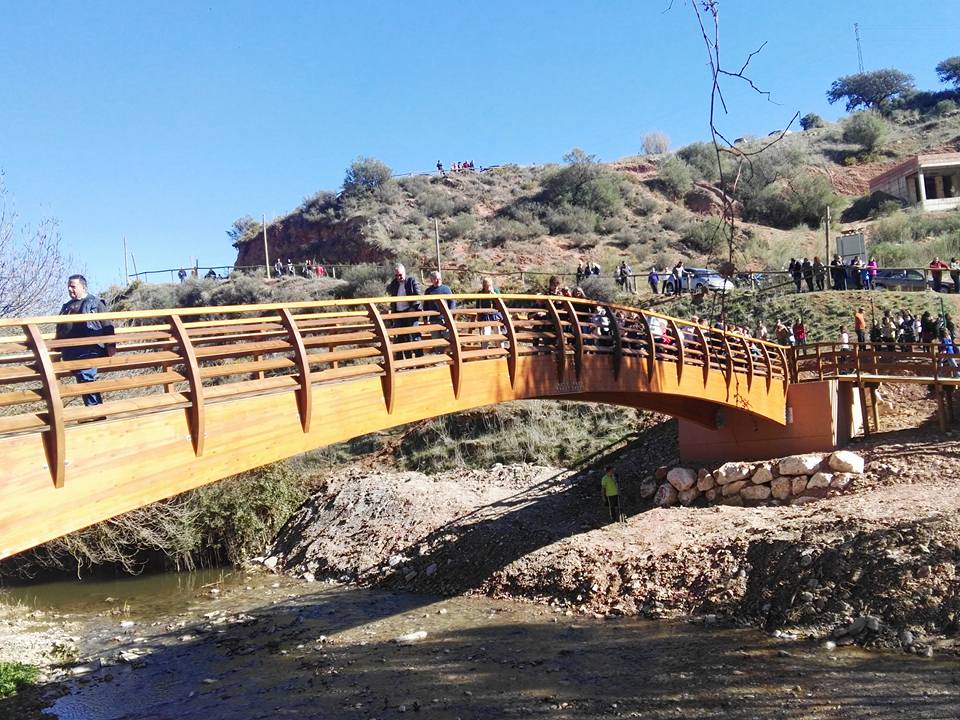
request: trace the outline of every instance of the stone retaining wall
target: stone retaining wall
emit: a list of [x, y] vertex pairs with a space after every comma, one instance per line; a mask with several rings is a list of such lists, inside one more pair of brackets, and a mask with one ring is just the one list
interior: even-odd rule
[[858, 454], [848, 451], [838, 451], [831, 453], [812, 453], [759, 462], [728, 462], [713, 470], [663, 466], [657, 469], [654, 477], [645, 481], [641, 489], [643, 497], [653, 497], [655, 505], [665, 508], [676, 504], [689, 505], [699, 501], [711, 504], [748, 505], [779, 505], [809, 502], [848, 490], [864, 469], [864, 461]]

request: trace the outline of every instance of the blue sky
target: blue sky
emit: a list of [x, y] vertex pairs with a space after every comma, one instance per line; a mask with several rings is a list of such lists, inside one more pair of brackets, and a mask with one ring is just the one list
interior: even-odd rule
[[[709, 77], [704, 48], [688, 0], [669, 0], [400, 2], [60, 2], [0, 0], [5, 33], [0, 65], [0, 165], [23, 222], [58, 217], [65, 244], [97, 287], [122, 279], [124, 236], [140, 271], [180, 266], [197, 256], [201, 265], [230, 263], [236, 258], [225, 231], [238, 216], [283, 215], [319, 189], [337, 189], [352, 158], [376, 156], [398, 172], [429, 171], [437, 161], [473, 160], [479, 164], [556, 162], [573, 146], [609, 160], [638, 152], [647, 131], [664, 130], [675, 147], [707, 137]], [[858, 71], [853, 22], [859, 22], [865, 69], [896, 67], [914, 75], [920, 88], [936, 88], [935, 63], [959, 53], [956, 8], [950, 1], [721, 1], [721, 52], [732, 69], [765, 40], [767, 45], [751, 64], [752, 78], [773, 93], [773, 104], [743, 90], [729, 89], [730, 114], [721, 123], [730, 138], [780, 129], [797, 110], [836, 119], [844, 108], [826, 105], [825, 93], [834, 78]]]

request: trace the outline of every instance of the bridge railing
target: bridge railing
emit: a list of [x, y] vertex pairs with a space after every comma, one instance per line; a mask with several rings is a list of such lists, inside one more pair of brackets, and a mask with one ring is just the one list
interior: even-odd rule
[[943, 354], [941, 345], [934, 343], [923, 343], [871, 342], [861, 344], [855, 341], [845, 344], [839, 343], [820, 343], [798, 346], [792, 349], [793, 377], [795, 381], [841, 377], [849, 377], [859, 380], [865, 377], [869, 380], [876, 377], [929, 379], [935, 382], [960, 377], [957, 367], [960, 356]]
[[[476, 294], [472, 295], [383, 298], [58, 316], [0, 321], [0, 436], [43, 431], [54, 482], [62, 484], [66, 457], [65, 429], [75, 424], [171, 410], [187, 410], [195, 453], [203, 454], [208, 404], [241, 397], [278, 392], [295, 392], [303, 431], [310, 431], [313, 386], [379, 377], [387, 410], [392, 413], [397, 373], [436, 366], [448, 366], [454, 393], [460, 396], [462, 368], [469, 363], [502, 358], [514, 383], [520, 358], [538, 355], [555, 356], [559, 381], [579, 380], [586, 356], [607, 356], [612, 374], [618, 375], [625, 358], [641, 358], [652, 376], [657, 361], [675, 364], [679, 378], [687, 367], [701, 369], [705, 383], [711, 370], [721, 372], [729, 384], [737, 372], [752, 380], [789, 382], [788, 359], [782, 347], [639, 309], [580, 299], [521, 295]], [[87, 321], [113, 321], [115, 334], [73, 337], [70, 332]]]

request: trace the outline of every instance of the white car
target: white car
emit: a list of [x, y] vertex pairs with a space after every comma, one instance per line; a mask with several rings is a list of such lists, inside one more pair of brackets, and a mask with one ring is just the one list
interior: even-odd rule
[[[735, 284], [731, 281], [722, 277], [717, 271], [703, 268], [685, 268], [681, 283], [681, 291], [701, 292], [705, 291], [722, 292], [727, 292], [735, 288]], [[664, 284], [664, 293], [673, 294], [676, 290], [674, 277], [670, 274]]]

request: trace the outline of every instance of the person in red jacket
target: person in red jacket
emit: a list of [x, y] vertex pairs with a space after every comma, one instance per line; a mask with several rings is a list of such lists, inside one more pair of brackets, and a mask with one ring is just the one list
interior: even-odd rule
[[804, 345], [806, 340], [806, 330], [804, 325], [802, 319], [798, 317], [793, 326], [793, 333], [796, 346], [797, 345]]

